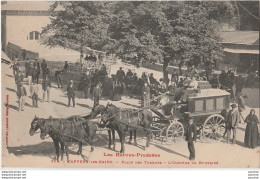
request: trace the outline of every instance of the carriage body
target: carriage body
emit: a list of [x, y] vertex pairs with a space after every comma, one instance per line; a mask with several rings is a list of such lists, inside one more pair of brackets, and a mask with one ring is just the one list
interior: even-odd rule
[[[225, 123], [224, 118], [222, 115], [223, 111], [229, 109], [230, 99], [230, 93], [226, 92], [225, 90], [212, 88], [209, 86], [207, 82], [203, 82], [201, 86], [201, 90], [198, 92], [189, 94], [187, 103], [183, 103], [172, 101], [170, 100], [173, 99], [169, 97], [169, 101], [166, 105], [161, 107], [163, 109], [151, 109], [156, 115], [154, 117], [154, 121], [153, 125], [159, 128], [164, 131], [159, 134], [163, 135], [167, 141], [177, 141], [184, 136], [186, 129], [188, 125], [187, 113], [189, 113], [189, 116], [194, 119], [194, 123], [196, 124], [198, 132], [200, 139], [210, 140], [215, 139], [213, 140], [219, 139], [223, 136], [225, 129]], [[157, 138], [159, 135], [157, 132]], [[168, 117], [166, 113], [168, 113]]]

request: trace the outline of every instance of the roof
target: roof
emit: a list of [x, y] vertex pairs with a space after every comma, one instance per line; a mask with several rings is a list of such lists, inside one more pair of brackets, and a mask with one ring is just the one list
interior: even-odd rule
[[227, 91], [219, 89], [211, 88], [213, 89], [201, 89], [201, 92], [199, 93], [195, 93], [189, 94], [189, 99], [200, 98], [216, 97], [224, 96], [228, 95], [229, 97], [230, 93], [227, 92]]
[[10, 58], [2, 51], [1, 52], [1, 59], [3, 59], [7, 61], [11, 62]]
[[224, 31], [220, 33], [220, 35], [222, 39], [221, 43], [239, 44], [250, 45], [259, 45], [259, 31]]
[[49, 11], [51, 3], [52, 4], [54, 3], [50, 1], [30, 1], [8, 1], [7, 3], [2, 5], [1, 8], [2, 11], [9, 11], [7, 10], [14, 11]]

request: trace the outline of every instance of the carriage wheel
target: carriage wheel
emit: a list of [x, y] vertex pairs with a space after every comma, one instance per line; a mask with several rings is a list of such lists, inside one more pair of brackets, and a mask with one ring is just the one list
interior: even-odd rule
[[224, 119], [221, 115], [217, 114], [216, 114], [209, 116], [205, 121], [203, 125], [203, 135], [204, 139], [211, 140], [219, 140], [223, 135], [225, 131], [225, 128]]
[[175, 143], [182, 139], [183, 139], [184, 133], [184, 128], [183, 124], [177, 121], [173, 121], [168, 127], [166, 133], [166, 140], [169, 144], [169, 142], [173, 142]]
[[151, 125], [152, 129], [153, 127], [153, 131], [152, 133], [154, 138], [157, 139], [157, 138], [165, 136], [165, 130], [167, 125], [164, 120], [163, 121], [160, 117], [156, 116], [153, 116], [152, 121], [153, 121]]

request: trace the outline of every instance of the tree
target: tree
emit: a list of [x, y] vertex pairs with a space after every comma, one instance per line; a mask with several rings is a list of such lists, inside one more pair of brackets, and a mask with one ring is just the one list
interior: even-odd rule
[[167, 74], [166, 70], [168, 65], [171, 61], [178, 60], [183, 64], [185, 60], [189, 66], [193, 65], [198, 66], [199, 64], [203, 65], [208, 73], [209, 74], [211, 67], [217, 59], [221, 59], [222, 51], [221, 46], [218, 42], [220, 41], [219, 35], [220, 23], [233, 19], [234, 13], [234, 9], [231, 3], [227, 2], [125, 2], [126, 6], [122, 5], [122, 2], [117, 3], [119, 8], [114, 12], [115, 18], [114, 22], [109, 30], [109, 34], [114, 34], [109, 38], [114, 38], [119, 43], [115, 44], [115, 53], [123, 58], [126, 56], [133, 56], [132, 54], [138, 54], [138, 57], [150, 62], [155, 60], [163, 62], [163, 67], [164, 77], [167, 78]]
[[166, 70], [169, 64], [175, 60], [180, 61], [180, 67], [187, 62], [187, 65], [203, 65], [209, 75], [212, 66], [216, 60], [221, 58], [222, 52], [221, 46], [218, 42], [220, 41], [219, 34], [221, 23], [234, 21], [234, 8], [232, 3], [223, 1], [221, 2], [187, 1], [145, 1], [103, 2], [99, 1], [93, 2], [67, 1], [63, 2], [57, 2], [52, 6], [52, 11], [60, 5], [63, 9], [55, 16], [51, 19], [51, 23], [43, 30], [43, 34], [46, 38], [44, 44], [51, 46], [62, 46], [66, 48], [68, 43], [78, 44], [81, 46], [87, 46], [94, 49], [111, 52], [124, 59], [129, 58], [137, 58], [142, 61], [153, 62], [163, 62], [164, 79], [168, 78]]
[[[51, 23], [46, 26], [42, 31], [42, 43], [51, 47], [60, 46], [66, 48], [70, 48], [77, 45], [81, 48], [78, 49], [81, 53], [84, 46], [99, 50], [102, 45], [106, 39], [107, 35], [107, 31], [108, 25], [106, 16], [108, 15], [106, 5], [107, 7], [108, 3], [102, 2], [98, 2], [68, 1], [63, 1], [59, 2], [55, 2], [51, 7], [52, 16], [51, 19]], [[60, 10], [56, 11], [57, 7]]]

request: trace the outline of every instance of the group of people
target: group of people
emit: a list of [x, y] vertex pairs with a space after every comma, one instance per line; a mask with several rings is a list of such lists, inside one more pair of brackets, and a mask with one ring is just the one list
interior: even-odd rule
[[241, 114], [237, 108], [237, 106], [235, 103], [231, 105], [231, 107], [232, 109], [227, 113], [226, 118], [226, 129], [223, 137], [225, 137], [225, 136], [227, 132], [227, 142], [230, 143], [231, 131], [233, 134], [233, 138], [232, 143], [235, 144], [236, 142], [236, 130], [238, 126], [238, 122], [239, 124], [241, 122], [241, 118], [243, 119], [245, 123], [247, 123], [245, 134], [244, 141], [245, 146], [249, 148], [255, 148], [259, 143], [259, 137], [258, 126], [259, 122], [258, 118], [255, 113], [255, 109], [251, 109], [249, 114], [248, 115], [245, 120], [242, 118]]
[[[248, 148], [253, 149], [257, 147], [260, 143], [259, 130], [258, 128], [259, 122], [258, 118], [254, 109], [251, 109], [249, 113], [244, 121], [246, 124], [246, 126], [244, 138], [244, 146]], [[223, 137], [224, 139], [227, 133], [227, 143], [230, 144], [231, 134], [233, 134], [232, 140], [232, 144], [236, 144], [236, 140], [238, 124], [240, 123], [241, 119], [241, 115], [237, 108], [237, 106], [234, 102], [231, 106], [231, 110], [224, 115], [225, 119], [225, 131]], [[197, 136], [197, 129], [195, 124], [194, 123], [194, 119], [190, 117], [189, 112], [186, 113], [186, 115], [187, 121], [188, 119], [188, 124], [185, 135], [188, 146], [188, 149], [190, 153], [189, 159], [194, 161], [195, 157], [195, 151], [194, 142], [196, 142]]]
[[50, 96], [51, 82], [49, 78], [49, 69], [45, 60], [44, 59], [40, 65], [40, 63], [37, 58], [33, 61], [29, 61], [27, 57], [27, 59], [25, 63], [25, 76], [21, 73], [20, 66], [16, 58], [12, 66], [15, 79], [15, 81], [17, 88], [17, 94], [19, 107], [19, 111], [24, 111], [25, 99], [28, 94], [25, 87], [24, 86], [24, 77], [28, 78], [28, 82], [30, 94], [31, 94], [32, 102], [32, 107], [38, 107], [38, 103], [39, 97], [38, 98], [39, 92], [39, 77], [42, 70], [42, 87], [43, 95], [42, 102], [45, 102], [45, 96], [47, 96], [47, 101], [50, 102]]

